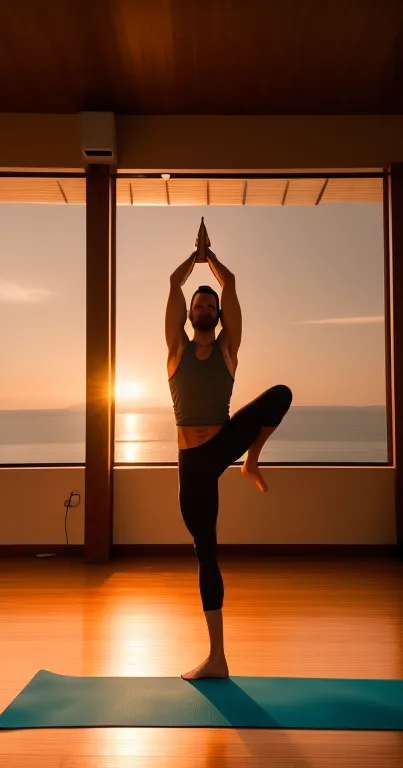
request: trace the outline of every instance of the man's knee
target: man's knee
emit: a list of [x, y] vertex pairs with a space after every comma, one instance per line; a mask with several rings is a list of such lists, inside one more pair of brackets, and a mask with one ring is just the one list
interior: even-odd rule
[[288, 407], [290, 406], [292, 401], [293, 396], [291, 390], [287, 385], [279, 384], [274, 387], [274, 388], [279, 395], [284, 401], [285, 403], [289, 403]]
[[281, 411], [281, 416], [283, 417], [289, 409], [291, 405], [293, 397], [291, 389], [286, 385], [281, 384], [274, 387], [276, 395], [276, 400], [278, 404], [279, 411]]
[[213, 564], [217, 563], [217, 544], [215, 538], [207, 539], [206, 538], [200, 539], [196, 538], [194, 541], [194, 549], [196, 556], [199, 561], [207, 562]]
[[292, 399], [292, 391], [288, 386], [281, 384], [271, 387], [266, 394], [270, 394], [267, 403], [267, 408], [265, 412], [263, 426], [269, 426], [278, 427], [291, 405]]

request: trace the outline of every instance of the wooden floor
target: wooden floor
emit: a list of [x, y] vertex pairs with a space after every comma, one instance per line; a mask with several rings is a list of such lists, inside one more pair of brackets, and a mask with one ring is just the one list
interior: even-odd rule
[[[36, 558], [4, 559], [0, 561], [0, 711], [2, 711], [40, 669], [71, 675], [177, 676], [197, 666], [209, 653], [208, 633], [199, 595], [197, 560], [186, 557], [167, 559], [119, 559], [104, 565], [87, 565], [79, 558]], [[224, 645], [231, 675], [403, 678], [403, 562], [390, 559], [282, 558], [247, 560], [220, 558], [220, 565], [225, 585], [224, 610]], [[403, 732], [211, 728], [147, 728], [34, 729], [0, 732], [0, 766], [10, 768], [188, 768], [300, 768], [325, 768], [330, 767], [403, 768]]]

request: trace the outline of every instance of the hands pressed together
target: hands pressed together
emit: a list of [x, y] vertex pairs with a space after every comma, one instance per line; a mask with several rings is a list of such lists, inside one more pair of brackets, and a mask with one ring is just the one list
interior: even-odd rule
[[196, 257], [193, 265], [196, 263], [208, 263], [212, 272], [222, 287], [223, 287], [225, 283], [229, 283], [234, 280], [234, 274], [218, 260], [216, 255], [209, 246], [211, 244], [204, 224], [204, 220], [202, 217], [202, 223], [200, 227], [198, 235], [195, 242], [196, 249], [192, 254], [192, 258]]
[[197, 250], [192, 253], [192, 257], [196, 255], [195, 263], [205, 263], [217, 260], [216, 254], [214, 252], [213, 253], [209, 247], [205, 246], [203, 249]]

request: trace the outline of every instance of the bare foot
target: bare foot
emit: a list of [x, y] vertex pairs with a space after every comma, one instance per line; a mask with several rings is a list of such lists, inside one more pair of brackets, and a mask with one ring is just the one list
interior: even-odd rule
[[268, 491], [268, 487], [263, 478], [257, 465], [258, 464], [251, 464], [246, 460], [244, 464], [241, 469], [242, 476], [249, 478], [255, 482], [258, 488], [262, 493]]
[[191, 680], [206, 677], [221, 678], [225, 678], [229, 676], [228, 666], [225, 657], [215, 660], [208, 657], [203, 663], [193, 670], [180, 676], [186, 680]]

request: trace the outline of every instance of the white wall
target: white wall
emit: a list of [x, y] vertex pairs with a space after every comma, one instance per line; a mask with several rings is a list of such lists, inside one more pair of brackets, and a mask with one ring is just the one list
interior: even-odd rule
[[[264, 116], [121, 115], [116, 115], [116, 137], [119, 170], [153, 171], [212, 172], [283, 171], [381, 169], [393, 162], [403, 161], [403, 115], [363, 115]], [[8, 169], [60, 169], [81, 170], [84, 166], [81, 144], [79, 115], [0, 113], [0, 167]]]
[[[396, 544], [394, 481], [395, 469], [391, 467], [262, 467], [261, 471], [269, 487], [268, 493], [261, 494], [252, 482], [242, 477], [239, 467], [229, 467], [219, 480], [220, 506], [217, 529], [218, 543], [226, 544]], [[85, 473], [83, 468], [5, 468], [0, 471], [1, 505], [0, 545], [23, 544], [65, 544], [65, 502], [74, 488], [82, 495], [79, 508], [68, 510], [67, 527], [69, 544], [84, 544]], [[177, 467], [119, 467], [114, 470], [114, 522], [113, 543], [118, 544], [192, 544], [193, 540], [183, 523], [179, 508]]]

